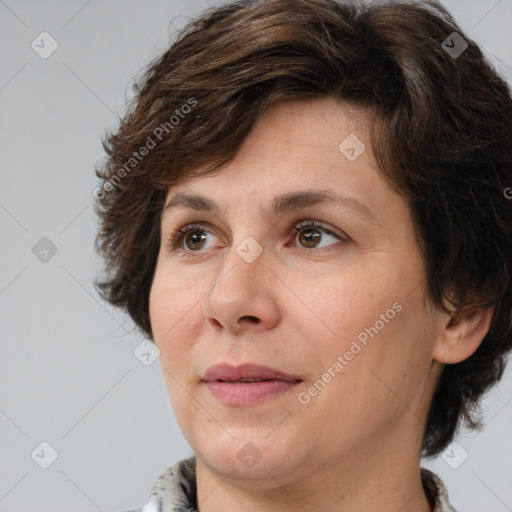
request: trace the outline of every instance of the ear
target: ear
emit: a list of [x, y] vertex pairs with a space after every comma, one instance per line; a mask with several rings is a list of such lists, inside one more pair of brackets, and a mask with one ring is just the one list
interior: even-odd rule
[[441, 331], [434, 345], [433, 358], [442, 363], [451, 364], [458, 363], [466, 359], [476, 351], [489, 330], [494, 310], [494, 306], [489, 308], [471, 308], [454, 312], [450, 317], [448, 322], [444, 316], [444, 325], [441, 326]]

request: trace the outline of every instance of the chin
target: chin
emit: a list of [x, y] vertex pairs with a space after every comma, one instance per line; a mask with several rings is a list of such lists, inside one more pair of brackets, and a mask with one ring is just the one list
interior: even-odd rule
[[[276, 442], [276, 438], [269, 436], [267, 431], [252, 429], [244, 429], [244, 431], [234, 432], [230, 431], [232, 437], [225, 433], [221, 438], [211, 438], [205, 439], [205, 444], [199, 449], [195, 449], [196, 456], [223, 478], [230, 473], [230, 478], [240, 478], [246, 480], [267, 480], [284, 476], [303, 464], [303, 458], [296, 448], [297, 443], [290, 441], [289, 446]], [[281, 441], [285, 438], [281, 436]]]

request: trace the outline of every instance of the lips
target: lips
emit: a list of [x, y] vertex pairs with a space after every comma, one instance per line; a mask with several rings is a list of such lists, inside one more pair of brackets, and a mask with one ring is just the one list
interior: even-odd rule
[[246, 363], [239, 366], [231, 366], [225, 363], [210, 366], [203, 376], [203, 381], [208, 382], [213, 382], [217, 381], [224, 382], [237, 382], [237, 383], [273, 380], [274, 381], [297, 382], [301, 381], [300, 377], [293, 375], [262, 365], [250, 363]]
[[226, 406], [233, 407], [242, 407], [255, 406], [267, 400], [285, 396], [297, 387], [302, 380], [297, 376], [293, 375], [261, 365], [249, 363], [234, 367], [224, 363], [212, 366], [206, 372], [203, 378], [206, 387], [214, 398]]

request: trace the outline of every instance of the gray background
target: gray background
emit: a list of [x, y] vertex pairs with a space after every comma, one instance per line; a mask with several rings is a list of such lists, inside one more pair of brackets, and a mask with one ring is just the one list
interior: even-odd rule
[[[92, 209], [93, 190], [98, 183], [92, 168], [103, 153], [99, 140], [105, 129], [116, 126], [116, 113], [123, 113], [134, 75], [167, 45], [169, 34], [209, 5], [205, 0], [152, 0], [70, 1], [0, 0], [0, 76], [1, 154], [0, 223], [2, 246], [0, 265], [0, 320], [1, 346], [0, 369], [0, 512], [112, 511], [144, 504], [152, 486], [162, 470], [192, 453], [179, 430], [172, 413], [157, 360], [147, 367], [133, 353], [143, 340], [133, 332], [130, 319], [102, 302], [91, 284], [102, 266], [92, 247], [97, 225]], [[460, 435], [457, 440], [463, 448], [451, 452], [450, 464], [458, 465], [466, 451], [469, 456], [456, 470], [441, 458], [424, 464], [445, 479], [453, 505], [462, 512], [503, 512], [512, 510], [512, 436], [512, 368], [484, 402], [487, 425], [483, 433]], [[512, 0], [444, 0], [467, 35], [477, 41], [508, 80], [512, 81]], [[51, 34], [60, 46], [51, 56], [44, 60], [30, 46], [43, 30]], [[43, 236], [51, 240], [58, 252], [37, 255], [31, 250]], [[55, 449], [59, 457], [46, 470], [41, 467], [51, 456], [44, 440]]]

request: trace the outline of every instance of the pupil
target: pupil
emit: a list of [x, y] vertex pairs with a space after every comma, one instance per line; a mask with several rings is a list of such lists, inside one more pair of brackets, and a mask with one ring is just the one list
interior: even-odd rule
[[314, 247], [321, 237], [321, 235], [318, 231], [318, 230], [313, 229], [309, 229], [302, 232], [303, 242], [307, 247]]
[[189, 240], [192, 240], [192, 243], [188, 245], [190, 246], [195, 246], [191, 248], [199, 248], [195, 245], [200, 245], [203, 240], [204, 242], [205, 236], [204, 234], [196, 234], [199, 232], [194, 232], [189, 234]]

